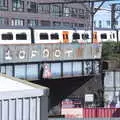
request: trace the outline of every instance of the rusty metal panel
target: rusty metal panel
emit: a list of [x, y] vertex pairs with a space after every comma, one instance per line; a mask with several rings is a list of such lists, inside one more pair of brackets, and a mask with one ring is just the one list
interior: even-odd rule
[[74, 45], [73, 43], [74, 53], [74, 59], [82, 59], [80, 60], [84, 59], [83, 54], [84, 56], [84, 46], [79, 44]]
[[92, 59], [92, 48], [90, 44], [84, 44], [84, 59]]

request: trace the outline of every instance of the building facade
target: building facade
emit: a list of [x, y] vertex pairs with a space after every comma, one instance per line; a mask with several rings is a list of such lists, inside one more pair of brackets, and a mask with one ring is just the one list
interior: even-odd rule
[[[106, 10], [108, 9], [104, 10], [101, 10], [97, 12], [94, 18], [94, 27], [97, 28], [111, 28], [111, 23], [112, 25], [111, 18], [111, 10]], [[118, 19], [117, 19], [115, 27], [118, 28], [120, 28], [120, 19], [118, 15]], [[116, 16], [117, 18], [117, 15]]]
[[[46, 0], [45, 3], [46, 4], [41, 4], [45, 1], [40, 0], [1, 0], [0, 3], [0, 24], [4, 25], [13, 26], [62, 26], [79, 27], [81, 28], [88, 27], [90, 22], [90, 19], [88, 10], [81, 4], [50, 4], [50, 0], [48, 0], [48, 5]], [[54, 0], [51, 0], [52, 1]]]

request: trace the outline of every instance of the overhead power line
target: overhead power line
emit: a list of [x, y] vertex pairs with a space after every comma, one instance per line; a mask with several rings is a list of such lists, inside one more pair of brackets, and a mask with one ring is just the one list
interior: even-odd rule
[[113, 0], [58, 0], [50, 1], [52, 0], [47, 1], [41, 0], [40, 3], [43, 4], [65, 4], [78, 3], [82, 3], [95, 2], [102, 2], [105, 1], [103, 2], [108, 1], [115, 1]]

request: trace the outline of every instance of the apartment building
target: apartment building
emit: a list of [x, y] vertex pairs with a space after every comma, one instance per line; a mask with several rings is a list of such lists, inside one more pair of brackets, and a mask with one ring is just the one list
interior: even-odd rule
[[[1, 0], [0, 3], [0, 24], [4, 25], [13, 26], [63, 26], [76, 27], [85, 28], [89, 27], [90, 22], [90, 16], [88, 11], [85, 6], [79, 3], [75, 4], [52, 4], [53, 0], [47, 0], [46, 0], [44, 5], [43, 2], [45, 1], [41, 0]], [[46, 2], [48, 1], [49, 3]], [[51, 1], [51, 3], [49, 2]]]

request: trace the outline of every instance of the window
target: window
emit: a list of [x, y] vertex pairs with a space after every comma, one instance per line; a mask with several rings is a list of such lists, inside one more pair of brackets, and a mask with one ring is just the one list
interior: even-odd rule
[[112, 39], [112, 35], [110, 33], [110, 39]]
[[96, 21], [94, 21], [94, 27], [96, 27]]
[[80, 25], [78, 26], [83, 28], [84, 26], [84, 24], [78, 24]]
[[16, 34], [16, 40], [27, 40], [27, 37], [25, 33], [20, 33], [22, 34]]
[[85, 14], [85, 13], [84, 9], [79, 9], [79, 18], [84, 18]]
[[73, 33], [73, 39], [80, 39], [80, 37], [79, 33]]
[[0, 0], [0, 10], [6, 11], [7, 9], [8, 11], [8, 0]]
[[48, 34], [46, 33], [40, 33], [40, 40], [48, 40]]
[[63, 26], [69, 27], [70, 25], [70, 23], [68, 22], [63, 22]]
[[14, 26], [24, 26], [24, 19], [13, 18], [11, 21], [11, 25]]
[[61, 26], [61, 22], [54, 21], [53, 24], [53, 26]]
[[106, 33], [102, 34], [101, 35], [101, 39], [107, 39], [107, 37]]
[[37, 13], [38, 11], [37, 3], [35, 2], [33, 2], [27, 1], [27, 11], [31, 13]]
[[28, 18], [27, 23], [27, 25], [30, 26], [37, 26], [38, 24], [38, 20], [29, 20]]
[[82, 39], [84, 40], [89, 39], [89, 35], [87, 34], [82, 34]]
[[58, 17], [62, 16], [62, 11], [61, 13], [62, 9], [61, 6], [57, 5], [51, 5], [51, 16], [60, 16]]
[[113, 32], [113, 39], [115, 39], [115, 34]]
[[70, 15], [70, 8], [66, 7], [64, 7], [63, 12], [64, 12], [64, 16], [69, 17]]
[[99, 20], [99, 28], [102, 28], [102, 22], [103, 21]]
[[107, 20], [106, 23], [109, 28], [110, 25], [110, 20]]
[[2, 34], [2, 40], [13, 40], [13, 34], [12, 33], [8, 33], [6, 34]]
[[12, 0], [12, 10], [18, 12], [23, 12], [24, 10], [24, 1], [18, 0]]
[[50, 12], [50, 5], [49, 4], [47, 5], [48, 4], [44, 5], [38, 4], [38, 12], [44, 14], [49, 14]]
[[43, 21], [40, 21], [41, 26], [51, 26], [51, 22], [46, 20], [41, 20]]
[[68, 34], [63, 34], [63, 39], [68, 39]]
[[71, 11], [71, 16], [73, 17], [77, 17], [77, 12], [78, 12], [76, 8], [72, 8]]
[[56, 34], [51, 34], [51, 40], [58, 39], [59, 39], [59, 37], [58, 33], [54, 33]]
[[0, 24], [4, 25], [8, 25], [9, 23], [8, 18], [0, 17]]

